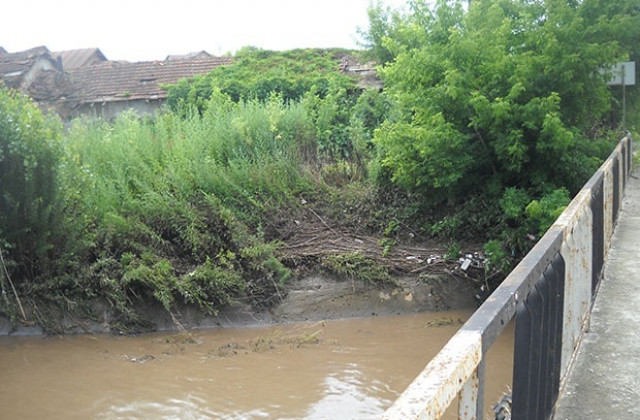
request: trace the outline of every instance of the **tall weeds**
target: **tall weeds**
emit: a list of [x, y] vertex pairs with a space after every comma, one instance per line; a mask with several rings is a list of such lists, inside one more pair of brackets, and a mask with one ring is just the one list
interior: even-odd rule
[[[287, 105], [276, 95], [264, 104], [254, 101], [235, 103], [216, 92], [202, 115], [196, 112], [184, 119], [171, 112], [159, 115], [153, 123], [130, 113], [122, 114], [114, 123], [92, 120], [78, 120], [71, 128], [65, 141], [67, 161], [63, 173], [65, 189], [75, 191], [82, 216], [76, 227], [84, 231], [92, 261], [88, 270], [88, 280], [95, 295], [106, 293], [127, 324], [137, 320], [127, 302], [144, 297], [155, 299], [171, 312], [179, 302], [194, 303], [207, 310], [212, 310], [249, 289], [257, 302], [288, 277], [288, 270], [275, 258], [276, 244], [265, 242], [260, 232], [262, 216], [292, 204], [299, 194], [312, 188], [313, 182], [303, 169], [305, 159], [314, 148], [313, 128], [300, 104]], [[248, 289], [244, 284], [247, 280], [254, 282]]]

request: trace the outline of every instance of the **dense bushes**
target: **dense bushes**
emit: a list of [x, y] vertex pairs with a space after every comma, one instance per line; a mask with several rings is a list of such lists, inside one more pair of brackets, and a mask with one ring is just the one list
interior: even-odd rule
[[[61, 198], [58, 171], [62, 153], [60, 139], [60, 123], [52, 118], [45, 118], [37, 106], [24, 96], [7, 90], [0, 84], [0, 252], [4, 253], [0, 270], [2, 302], [0, 306], [0, 312], [15, 319], [20, 299], [9, 286], [12, 278], [18, 290], [28, 289], [41, 273], [50, 271], [54, 268], [56, 256], [60, 256], [66, 234], [63, 213], [64, 202]], [[11, 271], [12, 277], [6, 276]]]
[[288, 277], [288, 271], [275, 256], [276, 245], [264, 240], [260, 233], [264, 215], [293, 203], [296, 196], [310, 188], [311, 180], [302, 170], [303, 147], [314, 139], [301, 138], [308, 129], [305, 115], [297, 105], [284, 105], [277, 96], [263, 105], [255, 101], [235, 103], [219, 92], [210, 99], [203, 115], [196, 114], [184, 119], [172, 113], [161, 114], [154, 123], [145, 122], [132, 114], [121, 115], [113, 124], [97, 121], [77, 121], [69, 132], [67, 143], [79, 170], [68, 181], [84, 192], [82, 202], [88, 230], [94, 239], [92, 250], [96, 267], [108, 267], [107, 271], [98, 269], [92, 271], [94, 285], [98, 288], [109, 282], [110, 293], [122, 296], [113, 300], [123, 316], [129, 316], [127, 301], [142, 297], [155, 299], [171, 312], [181, 303], [196, 304], [209, 312], [246, 292], [256, 304], [266, 304], [266, 298]]
[[[381, 166], [394, 184], [419, 196], [432, 208], [472, 206], [471, 213], [492, 215], [504, 233], [514, 221], [518, 226], [529, 225], [534, 218], [540, 221], [540, 226], [528, 226], [528, 233], [537, 236], [558, 207], [539, 206], [536, 212], [502, 215], [503, 222], [495, 219], [495, 206], [486, 214], [486, 202], [512, 201], [514, 188], [528, 200], [521, 208], [534, 201], [559, 203], [554, 197], [575, 193], [608, 153], [616, 134], [602, 142], [604, 126], [612, 100], [603, 69], [624, 58], [636, 45], [618, 27], [638, 34], [638, 29], [628, 26], [638, 15], [631, 2], [616, 2], [616, 6], [597, 0], [580, 2], [548, 1], [509, 1], [479, 0], [472, 2], [468, 13], [460, 1], [439, 1], [433, 9], [422, 1], [412, 2], [412, 13], [403, 16], [378, 8], [372, 9], [372, 42], [379, 45], [378, 50], [392, 55], [382, 72], [386, 89], [397, 105], [395, 118], [386, 121], [376, 133], [374, 140], [379, 149]], [[482, 233], [482, 226], [460, 219], [455, 235], [464, 230], [475, 236]], [[456, 209], [452, 218], [464, 218], [467, 210]], [[510, 249], [517, 253], [523, 250], [520, 246]]]
[[318, 95], [324, 97], [331, 91], [342, 89], [350, 91], [355, 90], [355, 83], [353, 79], [339, 72], [340, 57], [347, 51], [337, 50], [321, 50], [303, 49], [279, 52], [247, 47], [237, 53], [232, 65], [221, 67], [204, 76], [198, 76], [188, 80], [183, 80], [168, 89], [167, 103], [175, 111], [181, 111], [194, 106], [202, 112], [215, 89], [220, 91], [235, 101], [256, 99], [262, 102], [275, 93], [282, 97], [285, 102], [298, 101], [313, 88]]

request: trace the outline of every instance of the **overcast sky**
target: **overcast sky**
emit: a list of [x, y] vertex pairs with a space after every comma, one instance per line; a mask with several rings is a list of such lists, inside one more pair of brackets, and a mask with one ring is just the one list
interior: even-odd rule
[[[276, 50], [310, 47], [333, 47], [356, 48], [357, 27], [368, 27], [367, 9], [371, 0], [100, 0], [11, 0], [1, 4], [0, 45], [9, 52], [15, 52], [42, 45], [53, 51], [97, 47], [111, 60], [127, 60], [132, 61], [163, 60], [168, 54], [185, 54], [189, 52], [204, 50], [217, 56], [248, 45]], [[383, 2], [395, 8], [405, 4], [407, 0], [387, 0]]]

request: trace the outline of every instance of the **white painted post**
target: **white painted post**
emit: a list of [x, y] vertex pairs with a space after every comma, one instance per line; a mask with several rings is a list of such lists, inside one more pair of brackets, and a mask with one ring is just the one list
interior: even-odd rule
[[558, 219], [553, 226], [562, 226], [564, 233], [564, 238], [561, 249], [561, 254], [565, 262], [565, 279], [563, 317], [563, 333], [560, 378], [564, 377], [568, 370], [570, 361], [577, 346], [587, 319], [591, 302], [592, 277], [593, 221], [593, 215], [591, 209], [591, 190], [582, 190]]
[[464, 385], [459, 394], [458, 420], [479, 420], [476, 414], [476, 410], [478, 398], [478, 391], [480, 386], [480, 382], [478, 373], [478, 369], [476, 369], [470, 378]]

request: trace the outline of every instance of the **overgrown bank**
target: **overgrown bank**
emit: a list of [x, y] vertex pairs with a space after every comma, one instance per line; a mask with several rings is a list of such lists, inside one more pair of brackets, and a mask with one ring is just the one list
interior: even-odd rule
[[[16, 93], [0, 90], [0, 237], [4, 260], [0, 313], [16, 322], [36, 322], [49, 331], [59, 331], [65, 314], [84, 319], [96, 318], [95, 301], [106, 303], [114, 330], [135, 331], [153, 327], [140, 308], [151, 301], [173, 315], [185, 304], [211, 314], [231, 301], [241, 301], [261, 310], [282, 299], [292, 278], [319, 271], [347, 280], [363, 279], [375, 284], [392, 281], [391, 274], [420, 274], [430, 259], [454, 263], [467, 244], [484, 253], [487, 264], [475, 272], [481, 286], [497, 281], [540, 235], [605, 156], [618, 135], [610, 130], [612, 94], [598, 69], [633, 51], [630, 43], [605, 30], [613, 25], [628, 25], [626, 2], [601, 19], [594, 12], [596, 0], [566, 7], [550, 2], [476, 2], [468, 14], [456, 3], [440, 3], [432, 13], [419, 1], [412, 14], [384, 20], [380, 9], [372, 9], [372, 30], [377, 18], [385, 33], [379, 40], [391, 56], [382, 71], [386, 92], [359, 90], [352, 79], [340, 73], [337, 53], [322, 51], [275, 53], [249, 49], [240, 54], [236, 65], [170, 88], [173, 108], [149, 121], [127, 113], [113, 122], [78, 120], [66, 133], [54, 118], [43, 116], [35, 106]], [[588, 61], [554, 60], [570, 46], [578, 57], [590, 53]], [[597, 19], [598, 31], [585, 23]], [[575, 31], [576, 40], [562, 31]]]

